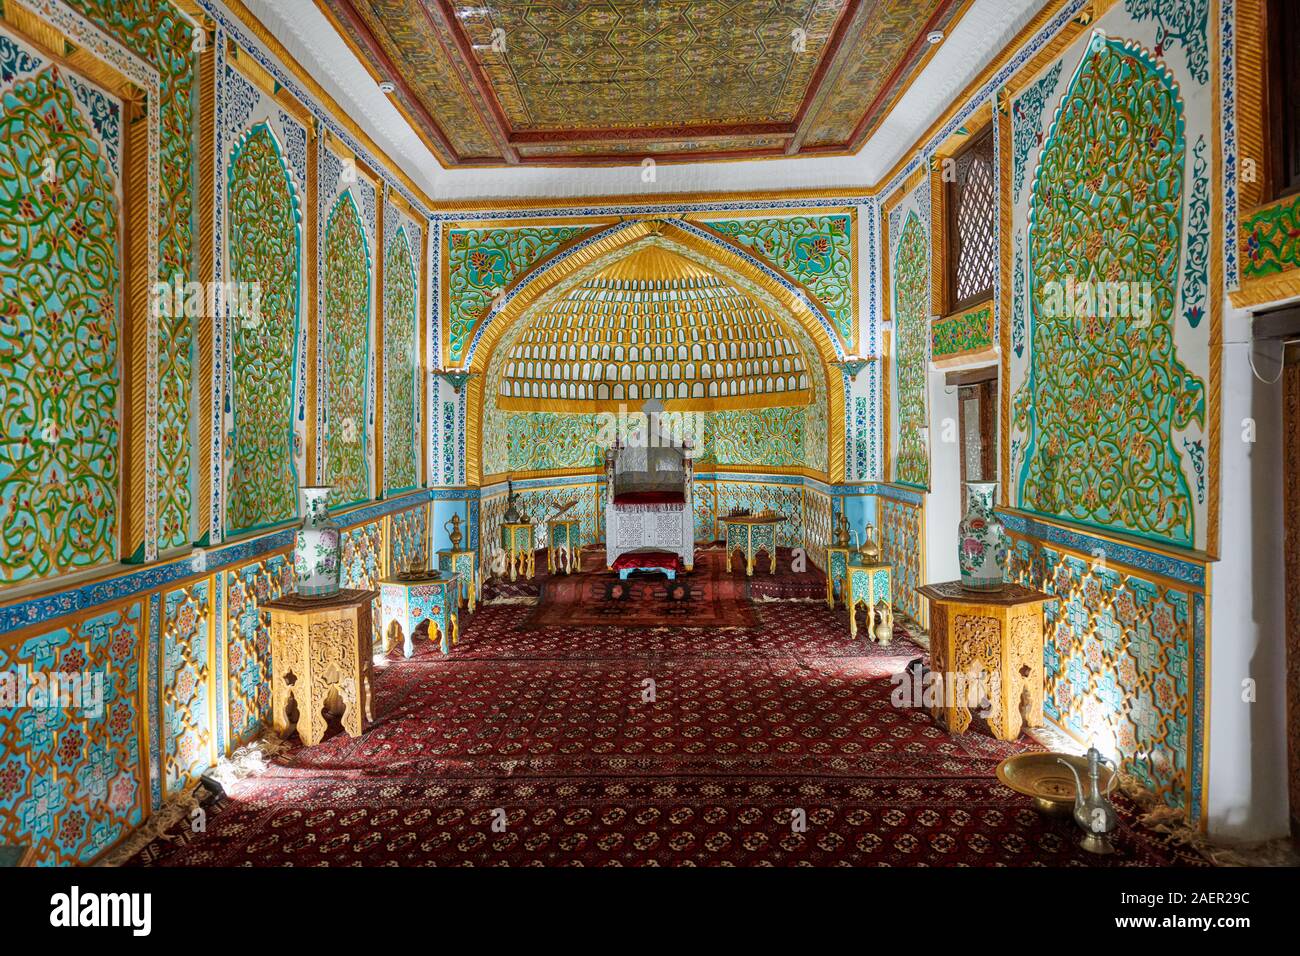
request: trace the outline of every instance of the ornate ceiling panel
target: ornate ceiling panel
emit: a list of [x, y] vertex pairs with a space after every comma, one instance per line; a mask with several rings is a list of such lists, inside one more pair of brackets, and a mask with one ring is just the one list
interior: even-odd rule
[[636, 251], [597, 272], [556, 301], [532, 313], [507, 353], [496, 406], [503, 409], [585, 411], [613, 410], [651, 398], [660, 399], [672, 410], [691, 410], [806, 405], [812, 400], [806, 359], [787, 327], [753, 298], [699, 264], [662, 248], [651, 246]]
[[542, 0], [316, 0], [374, 76], [394, 82], [396, 103], [445, 165], [626, 163], [638, 156], [692, 160], [852, 152], [861, 146], [927, 59], [926, 33], [949, 27], [969, 0]]

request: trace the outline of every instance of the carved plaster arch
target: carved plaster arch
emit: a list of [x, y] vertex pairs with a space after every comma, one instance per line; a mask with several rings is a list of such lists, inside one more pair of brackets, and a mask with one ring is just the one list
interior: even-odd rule
[[[843, 381], [834, 364], [844, 356], [832, 323], [813, 297], [798, 284], [729, 241], [688, 222], [641, 219], [607, 228], [560, 250], [519, 278], [495, 305], [473, 335], [464, 366], [486, 374], [496, 351], [509, 343], [534, 308], [545, 307], [606, 266], [647, 245], [657, 245], [706, 266], [717, 275], [753, 296], [781, 320], [796, 324], [812, 344], [823, 375], [827, 407], [827, 477], [832, 482], [844, 480], [845, 456], [844, 430], [845, 414]], [[465, 448], [466, 480], [473, 486], [481, 481], [484, 397], [484, 387], [492, 387], [483, 373], [471, 378], [468, 385]]]

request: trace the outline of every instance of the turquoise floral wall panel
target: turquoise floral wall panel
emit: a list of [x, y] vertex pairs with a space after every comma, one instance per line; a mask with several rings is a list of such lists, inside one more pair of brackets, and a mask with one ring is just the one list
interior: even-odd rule
[[384, 264], [383, 342], [384, 364], [384, 482], [386, 492], [391, 493], [411, 489], [418, 485], [419, 434], [418, 429], [417, 335], [419, 316], [418, 234], [413, 244], [412, 224], [404, 222], [387, 240]]
[[507, 228], [503, 227], [453, 228], [447, 230], [446, 241], [447, 275], [444, 356], [447, 365], [463, 363], [475, 327], [499, 290], [503, 290], [518, 276], [556, 251], [561, 245], [590, 230], [592, 226], [558, 225], [552, 226]]
[[894, 330], [890, 411], [893, 480], [899, 483], [924, 488], [929, 486], [928, 412], [927, 381], [929, 358], [931, 295], [930, 232], [930, 188], [928, 180], [924, 181], [895, 205], [889, 213], [890, 299]]
[[325, 228], [324, 264], [325, 268], [325, 338], [321, 345], [326, 369], [325, 462], [325, 483], [334, 486], [330, 501], [334, 506], [361, 502], [370, 498], [370, 477], [367, 457], [369, 401], [371, 269], [369, 245], [357, 206], [350, 190], [337, 199]]
[[229, 316], [231, 387], [225, 439], [227, 531], [232, 534], [292, 519], [297, 511], [299, 474], [295, 465], [300, 453], [295, 430], [295, 397], [298, 383], [302, 246], [300, 199], [277, 136], [267, 124], [260, 122], [236, 142], [228, 168], [229, 266], [231, 281], [260, 287], [259, 314]]
[[147, 800], [146, 759], [140, 748], [143, 728], [141, 662], [148, 639], [144, 608], [138, 600], [26, 638], [0, 644], [0, 729], [0, 843], [31, 846], [43, 865], [88, 864], [142, 821]]
[[846, 347], [851, 351], [856, 349], [855, 333], [857, 318], [855, 311], [853, 218], [848, 212], [830, 215], [803, 215], [711, 220], [706, 222], [709, 227], [738, 243], [805, 286], [825, 309]]
[[1204, 549], [1209, 541], [1209, 481], [1205, 461], [1213, 410], [1208, 405], [1211, 332], [1207, 263], [1212, 175], [1206, 144], [1213, 135], [1212, 92], [1189, 60], [1203, 39], [1174, 43], [1169, 17], [1149, 17], [1145, 7], [1135, 7], [1133, 19], [1119, 6], [1108, 13], [1098, 31], [1085, 33], [1011, 102], [1012, 143], [1043, 143], [1013, 162], [1013, 190], [1021, 195], [1013, 211], [1011, 480], [1014, 502], [1022, 509], [1100, 529], [1130, 533], [1167, 545]]
[[119, 345], [122, 325], [120, 223], [121, 103], [84, 79], [51, 64], [10, 36], [0, 33], [0, 209], [0, 283], [5, 293], [0, 325], [0, 441], [0, 586], [111, 564], [118, 559], [117, 536], [122, 504], [119, 498], [121, 417]]
[[[160, 193], [156, 216], [157, 281], [169, 284], [194, 278], [195, 256], [193, 232], [196, 216], [194, 183], [196, 174], [195, 143], [197, 60], [193, 20], [168, 0], [68, 0], [68, 5], [112, 41], [139, 58], [157, 72], [158, 186]], [[154, 470], [155, 497], [146, 507], [146, 530], [157, 549], [184, 546], [189, 542], [192, 499], [190, 467], [191, 453], [190, 430], [195, 337], [194, 319], [182, 314], [160, 316], [157, 339], [156, 418], [145, 426], [157, 441], [148, 466]]]

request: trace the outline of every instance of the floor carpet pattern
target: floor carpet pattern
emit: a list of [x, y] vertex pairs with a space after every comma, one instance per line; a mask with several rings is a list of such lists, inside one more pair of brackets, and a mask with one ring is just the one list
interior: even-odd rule
[[1073, 821], [1045, 818], [993, 776], [1001, 758], [1038, 747], [1028, 736], [1007, 744], [978, 733], [949, 736], [924, 711], [894, 705], [894, 677], [924, 652], [901, 636], [889, 647], [849, 640], [844, 612], [818, 603], [762, 603], [760, 625], [750, 628], [525, 627], [533, 608], [525, 600], [488, 605], [462, 618], [462, 642], [446, 658], [424, 641], [409, 661], [393, 655], [376, 669], [375, 724], [358, 740], [338, 734], [313, 747], [294, 746], [261, 775], [239, 782], [210, 807], [205, 833], [180, 830], [154, 839], [131, 862], [137, 865], [189, 866], [378, 865], [971, 865], [1195, 865], [1200, 859], [1135, 826], [1127, 804], [1115, 856], [1099, 859], [1080, 850]]

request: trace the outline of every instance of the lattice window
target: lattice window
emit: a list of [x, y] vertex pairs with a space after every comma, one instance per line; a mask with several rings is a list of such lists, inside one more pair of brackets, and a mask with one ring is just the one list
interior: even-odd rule
[[992, 130], [991, 125], [954, 157], [954, 179], [946, 185], [948, 218], [946, 259], [948, 268], [949, 312], [956, 312], [978, 302], [992, 294], [995, 279], [996, 259], [995, 219], [997, 208]]
[[1293, 54], [1300, 40], [1300, 13], [1293, 0], [1269, 0], [1266, 16], [1269, 125], [1271, 156], [1272, 197], [1279, 198], [1300, 193], [1300, 59]]

